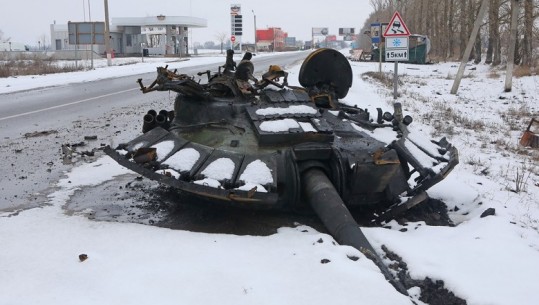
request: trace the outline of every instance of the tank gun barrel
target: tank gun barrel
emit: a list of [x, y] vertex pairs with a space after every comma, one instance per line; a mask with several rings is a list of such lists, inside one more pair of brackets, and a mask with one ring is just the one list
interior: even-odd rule
[[329, 232], [339, 244], [352, 246], [360, 251], [377, 265], [386, 279], [402, 294], [408, 295], [407, 291], [401, 283], [395, 280], [386, 265], [383, 264], [382, 260], [376, 253], [374, 249], [345, 205], [340, 196], [331, 182], [324, 172], [320, 169], [314, 167], [305, 171], [302, 176], [303, 188], [304, 193], [308, 201], [315, 212], [319, 217]]

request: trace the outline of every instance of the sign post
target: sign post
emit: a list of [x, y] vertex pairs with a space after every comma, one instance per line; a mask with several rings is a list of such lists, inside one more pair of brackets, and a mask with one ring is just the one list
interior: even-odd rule
[[[395, 61], [393, 84], [394, 90], [394, 99], [397, 100], [398, 76], [398, 61], [409, 61], [409, 40], [410, 32], [399, 13], [396, 10], [383, 35], [386, 39], [385, 46], [385, 57], [386, 61]], [[380, 58], [382, 55], [380, 51]]]
[[243, 28], [242, 23], [241, 4], [232, 4], [230, 9], [231, 19], [231, 35], [232, 49], [234, 49], [234, 44], [237, 38], [239, 41], [239, 48], [240, 54], [242, 51], [242, 39], [243, 32], [242, 34]]

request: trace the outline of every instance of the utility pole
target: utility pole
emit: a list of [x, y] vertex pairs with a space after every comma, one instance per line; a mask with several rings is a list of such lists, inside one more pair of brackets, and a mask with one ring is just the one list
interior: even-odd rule
[[253, 9], [252, 11], [254, 18], [254, 29], [255, 45], [255, 53], [257, 53], [257, 32], [256, 19], [256, 15]]
[[276, 45], [275, 44], [275, 28], [274, 26], [272, 30], [273, 34], [273, 45], [272, 52], [275, 52]]
[[107, 65], [111, 67], [112, 63], [111, 54], [112, 54], [110, 44], [110, 28], [109, 19], [108, 4], [108, 0], [104, 0], [105, 16], [105, 46], [107, 58]]
[[311, 34], [311, 49], [314, 49], [314, 30], [312, 27]]

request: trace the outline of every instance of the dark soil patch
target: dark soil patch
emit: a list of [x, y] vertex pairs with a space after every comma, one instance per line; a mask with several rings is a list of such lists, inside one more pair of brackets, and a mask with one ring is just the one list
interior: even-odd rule
[[155, 225], [162, 227], [208, 233], [219, 233], [241, 235], [253, 235], [266, 236], [275, 234], [280, 227], [294, 227], [300, 224], [307, 225], [321, 232], [325, 232], [325, 228], [315, 214], [299, 214], [287, 211], [257, 210], [236, 207], [217, 205], [211, 201], [186, 199], [181, 193], [168, 187], [160, 187], [149, 194], [148, 208], [166, 210], [166, 216]]
[[[429, 198], [429, 199], [411, 208], [394, 219], [398, 222], [398, 223], [405, 226], [409, 222], [413, 222], [424, 221], [427, 225], [434, 226], [455, 226], [447, 214], [447, 207], [444, 202], [436, 199]], [[353, 210], [351, 211], [356, 221], [362, 226], [381, 226], [373, 219], [373, 215], [380, 214], [380, 209], [376, 208], [371, 209], [363, 208], [364, 209]]]
[[397, 278], [404, 286], [407, 290], [413, 287], [419, 287], [421, 290], [421, 295], [419, 300], [430, 305], [466, 305], [467, 303], [465, 300], [460, 298], [444, 287], [444, 282], [440, 280], [433, 280], [428, 277], [422, 280], [412, 279], [409, 274], [406, 263], [402, 259], [402, 258], [390, 250], [385, 245], [381, 247], [385, 253], [387, 258], [393, 262], [389, 267], [391, 269], [397, 272]]
[[[165, 219], [155, 224], [164, 227], [209, 233], [219, 233], [243, 235], [270, 235], [276, 233], [277, 229], [284, 226], [291, 227], [295, 226], [299, 223], [310, 226], [320, 232], [327, 233], [327, 231], [316, 214], [312, 210], [291, 211], [257, 210], [227, 206], [217, 205], [210, 200], [199, 199], [195, 200], [187, 198], [178, 191], [164, 185], [149, 191], [140, 190], [147, 199], [146, 210], [164, 211]], [[402, 226], [410, 222], [424, 221], [427, 225], [438, 226], [454, 226], [447, 213], [447, 207], [441, 200], [430, 199], [409, 210], [396, 219]], [[352, 211], [356, 221], [362, 226], [371, 226], [372, 210]]]
[[413, 222], [424, 221], [427, 225], [434, 226], [454, 226], [447, 212], [447, 207], [444, 202], [434, 199], [429, 198], [428, 200], [415, 206], [407, 211], [401, 215], [396, 219], [399, 224], [404, 225], [409, 222]]
[[[274, 234], [281, 227], [293, 227], [299, 223], [312, 227], [320, 232], [327, 233], [327, 231], [316, 214], [309, 209], [297, 211], [257, 210], [237, 207], [218, 205], [210, 200], [188, 198], [181, 192], [167, 186], [160, 185], [156, 187], [150, 188], [144, 183], [147, 179], [138, 182], [134, 181], [124, 186], [126, 190], [130, 190], [130, 194], [141, 199], [136, 206], [150, 214], [154, 212], [163, 215], [155, 225], [169, 228], [208, 233], [218, 233], [242, 235], [260, 235], [264, 236]], [[446, 205], [440, 200], [430, 199], [425, 202], [417, 205], [396, 219], [403, 227], [409, 222], [424, 221], [427, 225], [442, 226], [454, 226], [448, 215]], [[371, 226], [372, 210], [352, 211], [357, 222], [362, 226]]]

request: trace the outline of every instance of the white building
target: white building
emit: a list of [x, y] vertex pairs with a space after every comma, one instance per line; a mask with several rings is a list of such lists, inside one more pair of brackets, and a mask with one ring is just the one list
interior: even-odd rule
[[[183, 56], [188, 55], [188, 32], [189, 28], [201, 28], [207, 26], [207, 20], [200, 18], [184, 16], [170, 16], [158, 15], [160, 16], [136, 17], [112, 18], [110, 28], [111, 47], [114, 51], [116, 55], [122, 56], [135, 55], [140, 55], [145, 48], [148, 55], [156, 55]], [[79, 50], [90, 49], [89, 45], [69, 45], [69, 38], [68, 25], [51, 24], [51, 46], [54, 51], [69, 50]], [[94, 52], [101, 54], [105, 53], [105, 45], [93, 45]]]

